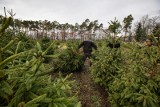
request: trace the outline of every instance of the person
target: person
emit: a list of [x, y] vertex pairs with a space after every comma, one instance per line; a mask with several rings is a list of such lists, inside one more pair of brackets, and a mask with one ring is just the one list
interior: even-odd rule
[[84, 59], [83, 59], [85, 63], [85, 61], [86, 59], [91, 57], [92, 56], [91, 52], [92, 54], [92, 49], [93, 47], [96, 51], [97, 49], [97, 47], [94, 42], [89, 40], [86, 40], [82, 42], [78, 47], [79, 50], [82, 46], [83, 48], [84, 55]]

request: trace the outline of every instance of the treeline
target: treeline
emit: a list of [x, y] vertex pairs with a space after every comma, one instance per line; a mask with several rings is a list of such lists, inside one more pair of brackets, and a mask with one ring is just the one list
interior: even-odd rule
[[[27, 20], [13, 19], [10, 26], [10, 29], [14, 29], [15, 33], [18, 32], [25, 32], [27, 36], [31, 36], [34, 39], [41, 38], [45, 36], [49, 37], [52, 39], [62, 40], [71, 39], [85, 39], [85, 37], [90, 37], [94, 39], [101, 39], [106, 37], [104, 36], [112, 35], [110, 36], [115, 36], [119, 35], [130, 41], [134, 38], [135, 40], [140, 41], [140, 42], [145, 40], [151, 35], [158, 37], [160, 33], [160, 16], [149, 17], [148, 15], [144, 16], [132, 27], [133, 24], [132, 23], [134, 19], [132, 15], [131, 14], [124, 18], [122, 22], [115, 18], [113, 21], [108, 22], [109, 24], [109, 26], [108, 27], [104, 27], [102, 22], [99, 24], [98, 20], [91, 21], [88, 19], [87, 19], [83, 22], [81, 24], [75, 23], [75, 25], [67, 23], [63, 24], [58, 23], [60, 22], [54, 21], [50, 21], [46, 20], [42, 21], [42, 20], [37, 21]], [[3, 24], [4, 22], [4, 16], [0, 15], [0, 24]]]

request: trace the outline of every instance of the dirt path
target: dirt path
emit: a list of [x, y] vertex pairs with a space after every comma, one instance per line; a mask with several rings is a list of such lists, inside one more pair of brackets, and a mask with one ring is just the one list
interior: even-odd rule
[[73, 75], [71, 79], [71, 80], [75, 80], [76, 84], [76, 86], [74, 88], [74, 92], [78, 92], [78, 97], [82, 104], [82, 107], [110, 107], [107, 101], [107, 93], [104, 89], [104, 88], [95, 83], [92, 79], [91, 76], [89, 69], [88, 61], [86, 61], [85, 65], [82, 71], [80, 72], [73, 73]]

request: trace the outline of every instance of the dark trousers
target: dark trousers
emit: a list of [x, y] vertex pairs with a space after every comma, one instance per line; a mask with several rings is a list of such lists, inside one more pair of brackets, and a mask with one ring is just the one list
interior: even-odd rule
[[84, 61], [88, 58], [86, 57], [91, 58], [91, 53], [84, 53], [84, 60], [83, 58]]

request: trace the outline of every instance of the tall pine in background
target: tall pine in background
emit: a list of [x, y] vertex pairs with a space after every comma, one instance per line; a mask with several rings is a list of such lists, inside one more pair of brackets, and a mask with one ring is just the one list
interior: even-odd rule
[[135, 39], [137, 40], [135, 41], [142, 42], [146, 39], [146, 37], [145, 28], [142, 28], [142, 24], [139, 22], [137, 25]]

